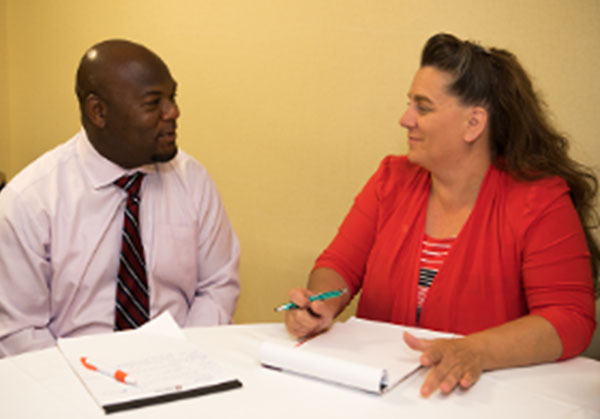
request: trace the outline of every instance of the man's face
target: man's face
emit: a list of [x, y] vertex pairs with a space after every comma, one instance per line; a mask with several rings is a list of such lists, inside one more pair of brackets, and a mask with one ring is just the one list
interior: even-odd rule
[[109, 158], [122, 167], [131, 168], [154, 162], [163, 162], [171, 160], [177, 154], [176, 135], [176, 121], [179, 116], [179, 110], [175, 101], [176, 84], [165, 65], [158, 61], [132, 61], [122, 65], [109, 76], [104, 99], [106, 106], [106, 134], [105, 139], [110, 150]]

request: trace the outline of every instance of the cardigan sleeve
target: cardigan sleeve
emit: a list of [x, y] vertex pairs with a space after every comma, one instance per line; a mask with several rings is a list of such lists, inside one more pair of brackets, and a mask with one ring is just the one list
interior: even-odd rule
[[338, 232], [330, 244], [317, 259], [313, 270], [322, 267], [326, 267], [334, 270], [344, 278], [348, 285], [353, 296], [361, 287], [367, 261], [376, 236], [380, 197], [380, 183], [388, 174], [391, 157], [387, 156], [381, 163], [377, 171], [372, 176], [355, 199], [352, 207], [339, 228]]
[[542, 316], [554, 326], [562, 341], [563, 351], [560, 359], [570, 358], [583, 352], [589, 344], [595, 328], [595, 316], [594, 293], [589, 252], [580, 220], [569, 196], [566, 184], [560, 179], [544, 179], [529, 190], [527, 197], [529, 210], [523, 216], [527, 226], [523, 239], [523, 260], [522, 269], [524, 290], [530, 314]]

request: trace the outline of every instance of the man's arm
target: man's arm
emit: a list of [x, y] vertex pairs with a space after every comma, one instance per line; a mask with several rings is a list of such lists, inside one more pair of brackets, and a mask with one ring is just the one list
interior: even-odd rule
[[240, 248], [238, 239], [228, 218], [215, 186], [211, 179], [207, 179], [202, 199], [203, 215], [199, 217], [198, 258], [198, 276], [195, 296], [191, 304], [185, 326], [215, 325], [231, 323], [240, 291], [239, 276], [239, 268]]
[[48, 235], [43, 217], [31, 206], [20, 207], [16, 194], [7, 187], [0, 195], [0, 357], [55, 345], [55, 338], [47, 327], [50, 315], [49, 290], [48, 280], [51, 276], [51, 268], [49, 260], [45, 255], [45, 245]]

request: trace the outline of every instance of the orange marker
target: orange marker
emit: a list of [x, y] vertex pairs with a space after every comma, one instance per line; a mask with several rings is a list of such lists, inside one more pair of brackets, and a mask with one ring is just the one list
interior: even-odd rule
[[91, 370], [96, 371], [105, 375], [110, 376], [123, 383], [132, 385], [136, 385], [137, 383], [135, 380], [128, 376], [128, 374], [123, 371], [118, 369], [113, 372], [103, 368], [91, 363], [85, 356], [80, 358], [82, 364], [87, 368]]

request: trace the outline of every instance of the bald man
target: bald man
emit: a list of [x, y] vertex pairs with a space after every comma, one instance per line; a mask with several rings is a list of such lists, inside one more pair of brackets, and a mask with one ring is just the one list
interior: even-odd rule
[[[239, 243], [226, 214], [216, 188], [203, 166], [187, 154], [177, 148], [176, 133], [179, 110], [175, 100], [177, 85], [164, 61], [144, 46], [124, 40], [108, 40], [94, 46], [81, 58], [76, 79], [76, 91], [80, 106], [82, 129], [71, 139], [43, 155], [14, 177], [0, 193], [0, 357], [55, 345], [56, 338], [106, 332], [136, 327], [165, 311], [169, 311], [181, 326], [213, 325], [231, 323], [239, 292]], [[131, 314], [126, 305], [132, 306], [140, 312]], [[144, 301], [131, 297], [139, 293]], [[133, 224], [139, 233], [132, 233]]]

